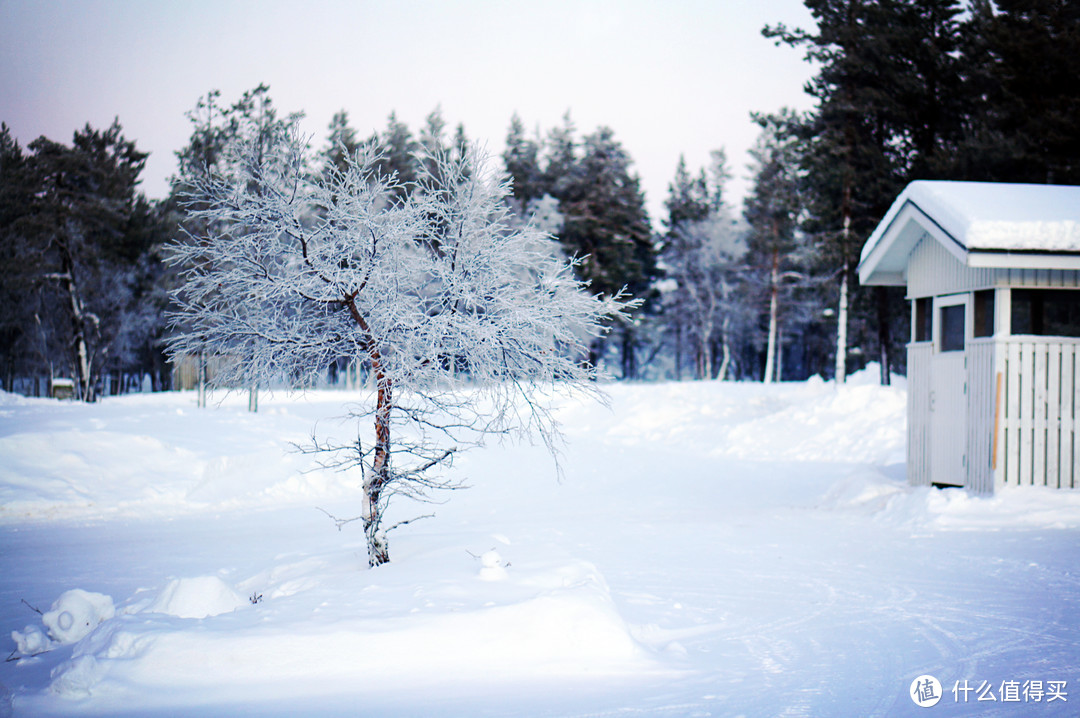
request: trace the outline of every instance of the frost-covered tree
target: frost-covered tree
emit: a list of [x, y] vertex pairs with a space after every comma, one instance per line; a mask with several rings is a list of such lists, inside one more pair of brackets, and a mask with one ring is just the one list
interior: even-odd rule
[[379, 173], [381, 157], [368, 146], [348, 158], [346, 168], [321, 175], [306, 172], [307, 150], [295, 127], [260, 153], [250, 140], [231, 148], [233, 175], [211, 172], [195, 182], [188, 195], [205, 235], [173, 245], [172, 261], [185, 268], [174, 323], [181, 330], [169, 348], [174, 355], [213, 350], [235, 359], [214, 379], [221, 386], [241, 386], [282, 376], [303, 385], [340, 356], [354, 356], [366, 363], [373, 383], [371, 400], [355, 414], [371, 421], [374, 431], [345, 446], [314, 446], [335, 453], [337, 465], [361, 467], [364, 497], [361, 514], [372, 567], [389, 560], [384, 519], [389, 500], [396, 495], [425, 496], [430, 489], [454, 485], [444, 473], [455, 451], [494, 433], [539, 436], [554, 453], [559, 431], [546, 399], [565, 390], [597, 394], [595, 370], [580, 361], [585, 342], [603, 331], [604, 322], [630, 305], [621, 295], [603, 298], [589, 294], [569, 264], [548, 249], [552, 239], [530, 226], [513, 227], [506, 201], [510, 184], [477, 153], [438, 157], [438, 182], [422, 176], [417, 188], [403, 193], [400, 178]]
[[[218, 102], [221, 93], [213, 90], [197, 102], [195, 109], [186, 114], [193, 128], [188, 146], [177, 152], [179, 172], [172, 180], [171, 204], [179, 208], [181, 240], [203, 236], [211, 231], [221, 234], [229, 234], [223, 227], [211, 228], [203, 226], [207, 217], [200, 213], [202, 205], [195, 188], [212, 176], [235, 178], [243, 175], [244, 168], [237, 166], [237, 155], [229, 149], [246, 142], [257, 159], [277, 145], [299, 118], [296, 113], [281, 118], [264, 83], [244, 93], [232, 106], [221, 106]], [[347, 150], [351, 142], [354, 150], [357, 145], [344, 112], [338, 112], [332, 120], [330, 130], [337, 147]], [[199, 384], [199, 406], [206, 405], [206, 379], [208, 358], [214, 352], [202, 352], [194, 356], [198, 362]], [[258, 383], [249, 386], [249, 409], [257, 411]], [[328, 150], [322, 157], [324, 163], [345, 162]], [[175, 277], [170, 277], [170, 284], [175, 283]]]
[[743, 254], [741, 240], [723, 196], [723, 186], [729, 178], [724, 150], [712, 151], [709, 171], [702, 170], [697, 176], [691, 176], [681, 156], [665, 204], [668, 211], [668, 228], [659, 257], [664, 275], [662, 310], [673, 350], [676, 378], [680, 378], [684, 355], [690, 358], [695, 379], [725, 378], [732, 360], [729, 338], [730, 318], [727, 303], [735, 263]]

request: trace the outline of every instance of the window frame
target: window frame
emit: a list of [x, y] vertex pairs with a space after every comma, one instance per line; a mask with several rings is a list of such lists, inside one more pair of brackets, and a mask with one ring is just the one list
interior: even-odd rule
[[[935, 354], [949, 354], [966, 351], [967, 346], [971, 339], [972, 322], [969, 321], [971, 298], [972, 294], [970, 292], [957, 294], [938, 296], [934, 297], [933, 308], [933, 345]], [[959, 348], [946, 349], [944, 345], [943, 332], [945, 322], [943, 311], [955, 307], [962, 307], [963, 319], [963, 326], [961, 330], [962, 343]]]

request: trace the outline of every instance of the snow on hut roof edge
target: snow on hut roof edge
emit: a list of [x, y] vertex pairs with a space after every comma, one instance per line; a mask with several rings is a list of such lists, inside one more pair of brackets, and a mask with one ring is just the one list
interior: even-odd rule
[[971, 253], [1065, 254], [1080, 253], [1080, 186], [918, 180], [909, 184], [898, 197], [864, 245], [859, 264], [860, 281], [866, 284], [904, 284], [897, 277], [915, 243], [926, 233], [933, 235], [964, 262]]

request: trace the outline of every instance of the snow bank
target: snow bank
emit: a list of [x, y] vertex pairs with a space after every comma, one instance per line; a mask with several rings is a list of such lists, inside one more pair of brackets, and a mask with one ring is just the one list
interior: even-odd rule
[[266, 397], [262, 413], [248, 414], [242, 397], [226, 396], [217, 404], [198, 410], [190, 393], [144, 394], [110, 398], [95, 405], [6, 396], [0, 407], [0, 522], [119, 517], [177, 516], [211, 510], [246, 509], [357, 496], [359, 480], [349, 472], [319, 471], [313, 457], [297, 454], [293, 445], [310, 442], [312, 428], [319, 424], [324, 432], [338, 429], [332, 417], [345, 414], [345, 404], [358, 396], [342, 392], [317, 394], [314, 402], [302, 396]]
[[[456, 601], [453, 610], [425, 610], [410, 603], [396, 615], [365, 615], [363, 610], [339, 612], [327, 621], [292, 594], [288, 599], [247, 601], [216, 577], [172, 581], [149, 607], [112, 618], [75, 646], [72, 656], [53, 671], [50, 691], [67, 699], [130, 700], [130, 686], [138, 686], [142, 701], [152, 694], [175, 705], [197, 687], [200, 700], [219, 692], [235, 695], [282, 696], [337, 685], [383, 690], [396, 683], [400, 687], [451, 682], [464, 675], [535, 679], [539, 676], [575, 676], [643, 668], [647, 661], [614, 604], [606, 583], [593, 565], [579, 562], [509, 574], [501, 557], [488, 553], [482, 559], [482, 570], [499, 569], [501, 581], [492, 590], [486, 577], [459, 577], [455, 583]], [[197, 630], [160, 614], [202, 619]], [[359, 585], [372, 578], [372, 572], [357, 572], [350, 578]], [[308, 584], [314, 593], [325, 584], [325, 576]], [[308, 568], [319, 576], [327, 567], [313, 564]], [[366, 591], [392, 589], [368, 583]]]
[[836, 482], [817, 505], [826, 510], [860, 513], [884, 524], [918, 531], [945, 530], [959, 531], [1021, 529], [1080, 529], [1080, 491], [1060, 490], [1043, 487], [1004, 487], [991, 496], [974, 494], [959, 488], [912, 487], [902, 479], [889, 478], [876, 469], [858, 469]]
[[708, 457], [726, 457], [753, 460], [893, 464], [903, 462], [906, 425], [906, 383], [897, 377], [892, 387], [878, 386], [876, 365], [853, 376], [847, 384], [840, 386], [815, 378], [807, 382], [766, 385], [751, 383], [701, 382], [642, 386], [615, 394], [614, 415], [606, 439], [629, 446], [653, 442]]
[[998, 491], [992, 496], [980, 496], [961, 489], [908, 488], [891, 500], [881, 513], [882, 520], [907, 526], [948, 530], [1057, 529], [1080, 529], [1080, 492], [1028, 486], [1030, 487], [1007, 487]]

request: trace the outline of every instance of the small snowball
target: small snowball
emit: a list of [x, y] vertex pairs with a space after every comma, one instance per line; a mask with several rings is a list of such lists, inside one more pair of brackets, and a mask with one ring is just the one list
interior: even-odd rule
[[479, 572], [479, 576], [482, 580], [489, 581], [496, 581], [505, 580], [508, 575], [502, 558], [496, 550], [490, 550], [482, 555], [480, 559], [482, 567]]
[[11, 635], [16, 644], [16, 650], [19, 655], [26, 656], [32, 656], [50, 650], [52, 643], [39, 626], [29, 625], [21, 632], [17, 631], [13, 631]]

